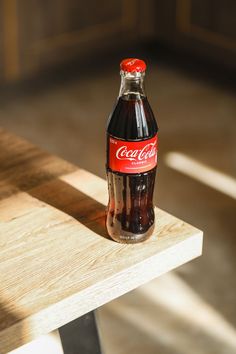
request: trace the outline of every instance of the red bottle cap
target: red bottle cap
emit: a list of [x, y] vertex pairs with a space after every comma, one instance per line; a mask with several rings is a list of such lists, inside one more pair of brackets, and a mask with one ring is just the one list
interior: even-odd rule
[[144, 72], [146, 69], [146, 63], [142, 60], [135, 58], [129, 58], [121, 61], [120, 66], [121, 70], [127, 72]]

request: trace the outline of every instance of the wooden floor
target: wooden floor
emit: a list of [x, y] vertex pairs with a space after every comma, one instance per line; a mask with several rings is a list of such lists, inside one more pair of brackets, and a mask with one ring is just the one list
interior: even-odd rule
[[[236, 284], [235, 271], [236, 267], [235, 210], [236, 157], [235, 152], [236, 129], [235, 122], [236, 108], [235, 93], [232, 89], [216, 81], [207, 80], [177, 67], [152, 61], [147, 72], [146, 86], [150, 102], [157, 117], [160, 128], [160, 159], [155, 196], [155, 201], [158, 206], [191, 223], [204, 231], [205, 237], [204, 252], [202, 257], [114, 301], [99, 309], [98, 316], [101, 336], [105, 354], [126, 354], [130, 353], [143, 354], [189, 354], [191, 349], [191, 354], [232, 354], [236, 352], [236, 301], [235, 292]], [[104, 71], [78, 75], [72, 80], [66, 80], [20, 94], [16, 92], [5, 98], [1, 96], [0, 109], [0, 125], [29, 139], [34, 143], [75, 163], [101, 177], [105, 177], [105, 127], [107, 118], [119, 89], [118, 65], [113, 64]], [[177, 171], [181, 162], [185, 173]], [[221, 187], [226, 184], [227, 193]], [[209, 171], [222, 173], [212, 175]]]

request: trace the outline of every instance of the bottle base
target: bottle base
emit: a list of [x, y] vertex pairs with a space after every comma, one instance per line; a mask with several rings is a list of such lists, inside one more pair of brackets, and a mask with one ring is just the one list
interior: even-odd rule
[[109, 235], [111, 239], [119, 243], [128, 244], [132, 244], [141, 243], [145, 241], [150, 238], [153, 233], [154, 229], [154, 223], [145, 234], [134, 234], [127, 232], [122, 232], [118, 234], [114, 233], [110, 230], [107, 230]]

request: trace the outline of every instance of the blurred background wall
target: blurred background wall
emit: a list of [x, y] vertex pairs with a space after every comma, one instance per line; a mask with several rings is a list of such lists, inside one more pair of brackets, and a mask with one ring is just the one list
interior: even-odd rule
[[101, 334], [105, 353], [122, 354], [134, 353], [139, 354], [234, 354], [236, 350], [236, 240], [236, 156], [235, 152], [236, 130], [235, 70], [236, 66], [236, 0], [114, 0], [88, 1], [72, 0], [0, 0], [0, 126], [27, 138], [50, 152], [55, 153], [104, 178], [105, 174], [105, 136], [106, 122], [119, 90], [119, 62], [124, 57], [140, 57], [146, 60], [148, 67], [146, 81], [147, 93], [160, 127], [160, 145], [159, 166], [155, 194], [155, 204], [203, 230], [205, 235], [203, 256], [156, 280], [143, 287], [108, 304], [98, 311]]
[[234, 0], [156, 0], [148, 0], [144, 1], [136, 0], [102, 0], [98, 2], [94, 0], [87, 0], [86, 3], [78, 0], [52, 0], [48, 1], [32, 0], [0, 0], [0, 80], [1, 84], [16, 80], [20, 80], [39, 75], [48, 69], [73, 60], [87, 61], [91, 55], [101, 56], [103, 52], [109, 54], [112, 50], [136, 43], [140, 44], [150, 42], [153, 46], [161, 42], [173, 47], [183, 48], [202, 57], [206, 57], [217, 63], [235, 68], [235, 35], [235, 20], [236, 4]]

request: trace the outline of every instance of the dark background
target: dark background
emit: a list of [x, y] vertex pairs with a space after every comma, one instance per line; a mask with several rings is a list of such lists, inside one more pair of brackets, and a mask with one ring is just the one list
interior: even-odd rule
[[143, 1], [137, 0], [124, 1], [120, 0], [102, 0], [98, 2], [91, 0], [85, 2], [77, 0], [53, 0], [49, 1], [31, 0], [0, 0], [0, 81], [2, 85], [13, 81], [17, 81], [39, 76], [55, 67], [61, 68], [62, 64], [74, 61], [85, 64], [89, 60], [94, 65], [94, 55], [96, 59], [111, 55], [115, 51], [120, 52], [125, 49], [125, 53], [132, 52], [132, 48], [135, 44], [142, 48], [149, 44], [152, 50], [159, 50], [160, 46], [181, 50], [203, 59], [207, 59], [221, 67], [235, 69], [236, 33], [235, 22], [236, 4], [234, 0], [156, 0]]

